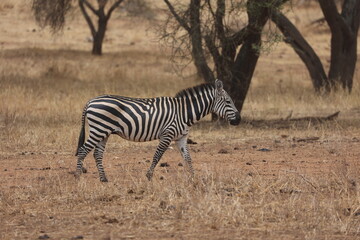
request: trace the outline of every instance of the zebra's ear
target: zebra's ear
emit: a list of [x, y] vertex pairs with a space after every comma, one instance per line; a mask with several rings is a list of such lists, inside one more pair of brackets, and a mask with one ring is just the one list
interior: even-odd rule
[[215, 86], [218, 92], [219, 90], [219, 92], [222, 91], [223, 87], [223, 84], [221, 80], [217, 79], [215, 81]]

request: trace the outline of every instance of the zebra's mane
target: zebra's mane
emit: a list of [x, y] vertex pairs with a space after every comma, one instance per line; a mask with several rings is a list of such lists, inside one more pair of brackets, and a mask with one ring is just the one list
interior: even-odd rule
[[175, 96], [176, 97], [180, 97], [187, 96], [187, 93], [192, 90], [196, 91], [197, 92], [198, 92], [204, 89], [214, 88], [214, 84], [210, 83], [205, 83], [192, 87], [179, 91]]

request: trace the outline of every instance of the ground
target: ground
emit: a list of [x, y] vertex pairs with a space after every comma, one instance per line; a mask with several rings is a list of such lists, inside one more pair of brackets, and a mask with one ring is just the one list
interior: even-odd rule
[[[196, 177], [190, 178], [187, 168], [175, 146], [169, 148], [156, 168], [153, 180], [149, 182], [145, 176], [158, 142], [136, 143], [123, 140], [116, 136], [110, 136], [103, 163], [109, 182], [101, 183], [91, 154], [84, 160], [88, 171], [77, 180], [74, 176], [76, 164], [75, 152], [79, 133], [82, 108], [88, 99], [103, 94], [114, 94], [139, 97], [172, 96], [180, 90], [201, 83], [191, 65], [179, 76], [169, 59], [169, 50], [158, 45], [152, 24], [159, 24], [147, 20], [130, 18], [116, 12], [110, 22], [102, 58], [90, 55], [91, 45], [88, 41], [89, 31], [81, 16], [73, 17], [62, 33], [54, 36], [46, 29], [41, 29], [35, 24], [28, 5], [19, 0], [4, 0], [0, 4], [0, 117], [0, 239], [342, 239], [360, 239], [360, 91], [358, 66], [354, 79], [354, 88], [352, 94], [340, 91], [328, 96], [320, 96], [314, 92], [306, 69], [293, 50], [283, 43], [271, 47], [270, 51], [261, 55], [242, 114], [242, 121], [238, 127], [211, 122], [209, 116], [197, 124], [190, 130], [190, 139], [197, 144], [189, 144]], [[288, 13], [317, 52], [327, 69], [330, 55], [329, 45], [330, 35], [326, 26], [308, 25], [321, 14], [316, 4], [300, 6], [294, 4], [294, 10]], [[339, 111], [337, 117], [328, 117]]]
[[[1, 213], [6, 219], [0, 228], [1, 239], [11, 239], [15, 237], [35, 239], [48, 236], [52, 239], [118, 239], [129, 238], [166, 239], [170, 238], [183, 239], [235, 239], [359, 239], [360, 209], [358, 203], [359, 183], [360, 165], [358, 159], [360, 152], [358, 134], [350, 133], [337, 138], [322, 136], [298, 137], [284, 130], [279, 130], [270, 138], [251, 140], [245, 138], [229, 137], [225, 141], [209, 140], [207, 133], [202, 131], [192, 140], [198, 143], [190, 146], [195, 170], [195, 180], [190, 180], [177, 149], [169, 149], [156, 169], [153, 181], [149, 182], [145, 176], [157, 143], [131, 143], [121, 149], [110, 141], [104, 163], [109, 183], [100, 183], [93, 158], [89, 155], [86, 160], [87, 173], [82, 175], [80, 181], [76, 181], [73, 174], [75, 167], [76, 159], [71, 152], [20, 152], [1, 158], [2, 171], [0, 183], [2, 190], [2, 201], [6, 206]], [[223, 131], [232, 136], [230, 126]], [[236, 128], [250, 128], [242, 125]]]

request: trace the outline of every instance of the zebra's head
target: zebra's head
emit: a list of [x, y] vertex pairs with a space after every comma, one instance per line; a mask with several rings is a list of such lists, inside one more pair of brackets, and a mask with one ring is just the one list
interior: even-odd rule
[[216, 79], [215, 82], [215, 104], [214, 102], [213, 112], [219, 116], [225, 119], [232, 125], [237, 125], [240, 123], [241, 119], [239, 111], [235, 107], [234, 103], [229, 95], [223, 88], [223, 84], [221, 80]]

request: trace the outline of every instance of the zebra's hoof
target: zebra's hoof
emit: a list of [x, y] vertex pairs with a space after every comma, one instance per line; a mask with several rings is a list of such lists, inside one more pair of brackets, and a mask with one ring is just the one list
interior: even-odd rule
[[108, 182], [107, 178], [100, 178], [100, 181], [103, 182]]
[[80, 175], [82, 175], [78, 172], [75, 172], [74, 175], [75, 179], [78, 180], [80, 179]]
[[146, 174], [147, 179], [148, 179], [150, 182], [153, 174], [149, 172]]
[[82, 173], [87, 173], [87, 169], [84, 167], [82, 167]]

